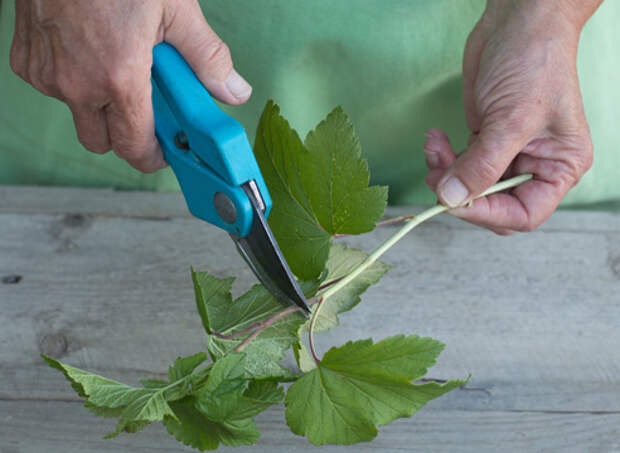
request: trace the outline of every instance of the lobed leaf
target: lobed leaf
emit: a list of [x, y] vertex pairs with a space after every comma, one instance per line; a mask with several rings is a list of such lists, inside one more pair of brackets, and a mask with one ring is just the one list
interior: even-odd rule
[[358, 234], [372, 230], [376, 222], [383, 214], [387, 201], [387, 187], [368, 187], [369, 177], [367, 162], [360, 157], [361, 150], [352, 125], [342, 110], [337, 108], [309, 134], [304, 145], [297, 134], [280, 114], [279, 107], [272, 101], [268, 101], [258, 125], [254, 150], [258, 162], [272, 197], [273, 205], [268, 222], [293, 273], [303, 280], [311, 281], [319, 278], [327, 262], [333, 236], [337, 234]]
[[[252, 334], [252, 331], [240, 334], [244, 330], [281, 312], [285, 308], [261, 285], [256, 285], [240, 297], [233, 301], [230, 291], [233, 279], [222, 280], [205, 273], [193, 271], [193, 277], [197, 290], [196, 301], [205, 317], [205, 324], [210, 327], [207, 347], [214, 360], [218, 360], [230, 353]], [[246, 356], [245, 367], [248, 377], [261, 378], [289, 379], [293, 377], [292, 372], [278, 362], [284, 357], [284, 352], [297, 340], [296, 331], [305, 319], [300, 313], [292, 313], [264, 329], [244, 350]], [[311, 292], [316, 289], [306, 284], [307, 289]]]
[[372, 440], [377, 434], [377, 425], [384, 425], [397, 418], [411, 416], [427, 402], [463, 384], [461, 380], [453, 380], [441, 385], [433, 382], [422, 384], [414, 384], [410, 381], [426, 373], [426, 367], [433, 364], [443, 345], [435, 340], [413, 336], [407, 337], [400, 335], [374, 344], [369, 340], [349, 342], [338, 348], [330, 349], [315, 369], [306, 374], [290, 386], [286, 398], [286, 420], [293, 433], [307, 436], [310, 442], [316, 445], [328, 443], [345, 444]]

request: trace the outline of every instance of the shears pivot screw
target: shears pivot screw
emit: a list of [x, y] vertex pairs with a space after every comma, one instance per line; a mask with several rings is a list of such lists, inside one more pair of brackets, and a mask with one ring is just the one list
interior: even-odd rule
[[184, 132], [179, 132], [174, 138], [174, 142], [177, 148], [185, 150], [189, 150], [189, 143], [187, 137]]
[[237, 218], [237, 213], [236, 208], [233, 202], [227, 195], [222, 192], [217, 192], [214, 197], [214, 205], [217, 212], [220, 217], [226, 222], [230, 224], [234, 223]]

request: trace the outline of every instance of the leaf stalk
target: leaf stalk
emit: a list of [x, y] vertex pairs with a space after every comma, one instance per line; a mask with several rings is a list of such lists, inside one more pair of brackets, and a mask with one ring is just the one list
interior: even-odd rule
[[[356, 268], [350, 273], [335, 284], [329, 287], [321, 296], [321, 301], [317, 306], [312, 315], [310, 323], [309, 334], [309, 339], [310, 347], [316, 360], [314, 353], [313, 336], [313, 328], [317, 318], [326, 300], [352, 281], [375, 262], [380, 257], [415, 227], [427, 220], [450, 209], [446, 206], [439, 204], [428, 209], [417, 215], [401, 216], [381, 223], [386, 224], [401, 220], [407, 220], [404, 225], [373, 252]], [[474, 199], [478, 199], [519, 185], [527, 181], [532, 178], [533, 174], [524, 174], [500, 182], [494, 185]]]

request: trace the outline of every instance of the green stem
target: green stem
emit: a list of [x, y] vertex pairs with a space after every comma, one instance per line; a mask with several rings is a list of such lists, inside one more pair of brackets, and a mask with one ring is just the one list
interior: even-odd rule
[[[327, 299], [332, 296], [349, 283], [370, 266], [382, 255], [414, 228], [423, 222], [450, 209], [442, 205], [437, 205], [415, 216], [400, 216], [403, 217], [412, 217], [401, 228], [366, 258], [361, 264], [345, 277], [329, 288], [321, 295], [321, 303], [317, 304], [310, 323], [310, 329], [309, 342], [313, 342], [312, 329], [318, 316]], [[532, 178], [532, 174], [524, 174], [500, 182], [494, 185], [478, 196], [476, 199], [517, 186]]]

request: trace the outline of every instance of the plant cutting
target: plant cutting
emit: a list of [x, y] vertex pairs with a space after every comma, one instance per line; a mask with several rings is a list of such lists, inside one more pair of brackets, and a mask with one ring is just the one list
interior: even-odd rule
[[[168, 370], [166, 380], [141, 380], [141, 387], [130, 386], [72, 367], [44, 355], [46, 362], [63, 373], [93, 415], [118, 418], [116, 429], [106, 437], [139, 431], [152, 422], [160, 422], [180, 442], [202, 451], [215, 449], [222, 445], [252, 445], [260, 435], [253, 417], [274, 404], [286, 403], [285, 421], [293, 433], [304, 436], [313, 444], [350, 444], [374, 439], [379, 427], [399, 418], [410, 417], [429, 401], [467, 382], [463, 378], [439, 382], [422, 380], [445, 346], [435, 339], [413, 335], [398, 335], [375, 341], [371, 339], [352, 341], [330, 348], [321, 358], [316, 350], [316, 333], [337, 327], [340, 314], [357, 306], [363, 293], [390, 269], [378, 258], [418, 224], [447, 209], [438, 205], [420, 214], [381, 221], [387, 201], [387, 187], [369, 186], [369, 171], [352, 124], [340, 108], [335, 109], [303, 141], [282, 116], [276, 104], [270, 101], [266, 105], [257, 129], [254, 151], [274, 203], [268, 222], [312, 309], [307, 319], [298, 307], [285, 308], [260, 284], [233, 300], [231, 293], [234, 278], [218, 278], [206, 272], [192, 271], [196, 306], [206, 333], [206, 351], [176, 359]], [[371, 254], [333, 242], [336, 237], [370, 232], [378, 225], [390, 224], [403, 221], [403, 226]], [[498, 184], [481, 196], [517, 185], [531, 177], [527, 174]], [[292, 348], [298, 367], [292, 370], [281, 363], [286, 351]]]

